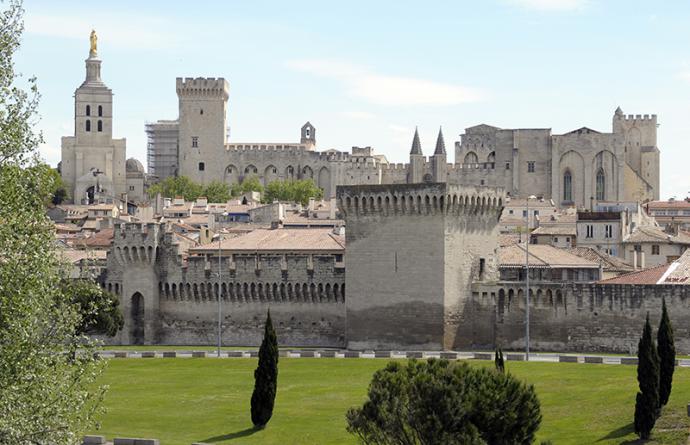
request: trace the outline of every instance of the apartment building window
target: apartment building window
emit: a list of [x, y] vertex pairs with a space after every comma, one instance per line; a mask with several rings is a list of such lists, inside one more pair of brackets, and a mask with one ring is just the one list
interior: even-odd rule
[[612, 238], [612, 225], [609, 224], [605, 226], [605, 238]]
[[535, 161], [529, 161], [527, 162], [528, 172], [530, 173], [534, 173], [535, 171]]
[[586, 228], [586, 238], [593, 238], [594, 236], [594, 226], [592, 225], [587, 225]]
[[652, 255], [659, 255], [660, 251], [660, 249], [659, 245], [652, 245]]
[[642, 246], [640, 244], [636, 244], [635, 246], [634, 244], [634, 251], [639, 253], [642, 252]]
[[558, 237], [554, 237], [553, 241], [554, 243], [558, 243], [559, 240]]
[[192, 148], [197, 148], [198, 146], [198, 138], [197, 136], [193, 136], [192, 139]]
[[134, 186], [130, 185], [129, 188], [130, 191], [134, 191]]

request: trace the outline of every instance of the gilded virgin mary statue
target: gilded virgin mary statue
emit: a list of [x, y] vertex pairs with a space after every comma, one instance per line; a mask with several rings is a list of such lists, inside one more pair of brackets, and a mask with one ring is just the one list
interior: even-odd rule
[[97, 57], [97, 36], [95, 30], [92, 30], [90, 34], [90, 51], [89, 56], [92, 57]]

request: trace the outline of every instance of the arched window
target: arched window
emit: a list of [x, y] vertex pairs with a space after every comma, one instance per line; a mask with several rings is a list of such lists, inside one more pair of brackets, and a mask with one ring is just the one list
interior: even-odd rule
[[85, 125], [85, 131], [90, 132], [91, 130], [91, 124], [90, 120], [86, 120]]
[[605, 200], [605, 175], [603, 169], [600, 168], [597, 173], [596, 178], [596, 200]]
[[102, 132], [102, 121], [100, 120], [98, 120], [97, 125], [97, 130], [98, 132]]
[[91, 110], [90, 105], [86, 105], [86, 116], [90, 116], [91, 114]]
[[570, 171], [565, 171], [563, 178], [563, 200], [567, 202], [572, 202], [572, 176]]
[[101, 117], [103, 116], [103, 112], [102, 107], [100, 104], [98, 107], [98, 116]]

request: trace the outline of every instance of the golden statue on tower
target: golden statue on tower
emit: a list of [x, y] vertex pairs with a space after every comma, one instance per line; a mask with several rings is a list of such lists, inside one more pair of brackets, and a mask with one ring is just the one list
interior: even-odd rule
[[90, 34], [90, 48], [89, 57], [97, 57], [97, 36], [95, 30], [92, 29], [91, 33]]

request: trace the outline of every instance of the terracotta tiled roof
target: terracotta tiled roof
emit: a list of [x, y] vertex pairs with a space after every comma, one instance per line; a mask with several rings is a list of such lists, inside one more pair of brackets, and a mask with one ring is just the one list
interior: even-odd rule
[[520, 242], [520, 238], [521, 238], [519, 234], [500, 234], [498, 237], [498, 242], [500, 247], [504, 247], [517, 244]]
[[539, 227], [532, 231], [532, 235], [549, 235], [572, 236], [576, 236], [576, 226], [569, 224], [559, 224], [555, 225], [543, 225]]
[[650, 243], [686, 244], [690, 246], [690, 236], [688, 236], [683, 232], [681, 232], [677, 235], [672, 235], [665, 232], [660, 228], [655, 226], [640, 226], [634, 230], [632, 234], [628, 235], [623, 241], [623, 243]]
[[[549, 245], [542, 245], [530, 244], [529, 249], [529, 266], [536, 268], [599, 268], [598, 264], [573, 254], [565, 250], [553, 247]], [[525, 244], [520, 244], [499, 248], [499, 267], [523, 267], [525, 263]]]
[[60, 251], [59, 255], [67, 261], [68, 261], [72, 264], [75, 264], [81, 261], [86, 259], [93, 260], [105, 260], [107, 256], [107, 251], [89, 250], [85, 250], [65, 249]]
[[79, 243], [81, 246], [89, 248], [106, 248], [111, 246], [113, 241], [114, 233], [113, 227], [108, 229], [104, 229], [96, 233], [92, 236], [85, 238], [81, 239]]
[[602, 265], [605, 271], [616, 272], [633, 272], [633, 267], [619, 258], [609, 255], [605, 253], [589, 247], [576, 247], [574, 248], [565, 249], [570, 253]]
[[[220, 249], [231, 252], [282, 251], [286, 252], [307, 251], [325, 251], [343, 253], [345, 248], [345, 237], [334, 234], [331, 229], [258, 229], [244, 235], [222, 240]], [[212, 243], [191, 249], [189, 253], [212, 253], [218, 250], [217, 244]]]
[[662, 278], [662, 284], [677, 284], [690, 285], [690, 250], [686, 250], [682, 256], [671, 264], [666, 273]]
[[661, 209], [666, 209], [670, 208], [677, 209], [681, 208], [682, 209], [690, 209], [690, 201], [682, 200], [676, 200], [672, 201], [652, 201], [644, 205], [649, 208], [654, 210]]
[[600, 284], [636, 284], [640, 285], [649, 284], [656, 284], [661, 278], [669, 267], [669, 264], [663, 264], [650, 268], [625, 274], [615, 277], [599, 281]]

